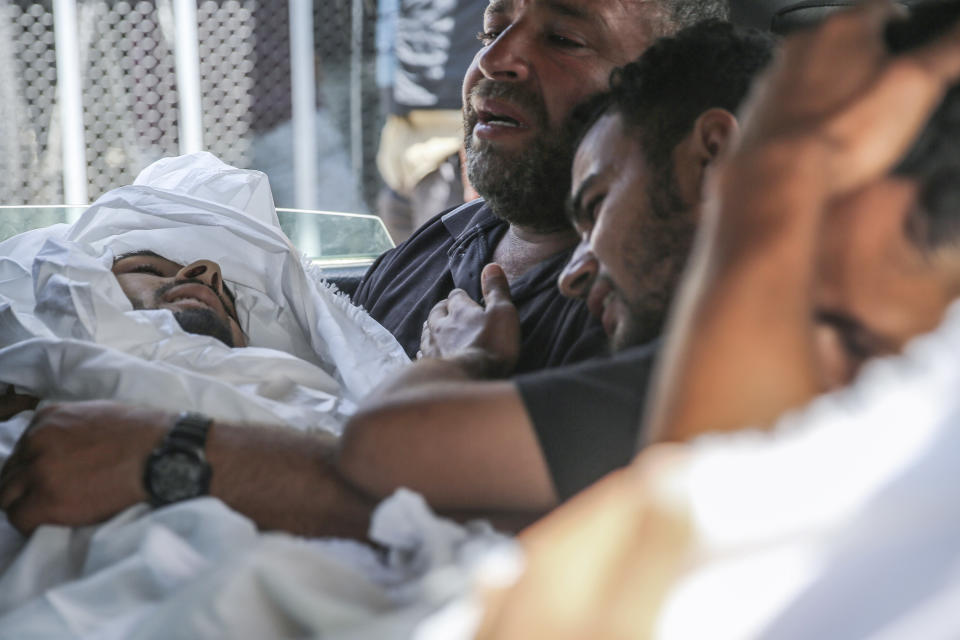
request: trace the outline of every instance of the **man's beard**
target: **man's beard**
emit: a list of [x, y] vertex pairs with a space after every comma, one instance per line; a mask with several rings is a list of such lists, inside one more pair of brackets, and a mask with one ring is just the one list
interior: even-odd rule
[[661, 333], [695, 236], [696, 222], [693, 208], [683, 201], [671, 161], [667, 160], [652, 171], [655, 183], [647, 195], [652, 228], [642, 237], [627, 238], [622, 248], [627, 271], [635, 278], [630, 284], [633, 295], [628, 294], [611, 282], [612, 286], [627, 308], [627, 315], [610, 338], [610, 349], [615, 352], [629, 347], [648, 343]]
[[231, 348], [235, 346], [233, 337], [230, 328], [213, 310], [206, 308], [191, 308], [174, 312], [174, 317], [183, 330], [189, 333], [209, 336], [219, 340]]
[[[208, 308], [190, 308], [174, 312], [174, 317], [183, 330], [189, 333], [209, 336], [221, 341], [229, 347], [233, 348], [235, 343], [229, 323], [214, 311]], [[184, 284], [198, 284], [208, 287], [220, 300], [222, 306], [226, 309], [227, 305], [222, 296], [203, 281], [195, 278], [187, 278], [168, 283], [156, 290], [153, 295], [155, 301], [162, 300], [164, 295], [171, 289]], [[153, 308], [158, 308], [158, 304], [154, 303]], [[133, 307], [138, 308], [135, 302]]]
[[[570, 175], [574, 151], [570, 134], [565, 126], [559, 131], [548, 130], [548, 114], [541, 98], [518, 85], [483, 79], [474, 87], [464, 109], [465, 150], [467, 161], [467, 175], [472, 185], [485, 200], [495, 214], [513, 225], [544, 233], [568, 229], [569, 223], [565, 215], [565, 198], [570, 186]], [[479, 117], [472, 107], [473, 97], [500, 99], [522, 108], [525, 114], [534, 119], [529, 124], [536, 129], [532, 140], [525, 149], [515, 152], [497, 148], [497, 144], [473, 139], [473, 131]]]

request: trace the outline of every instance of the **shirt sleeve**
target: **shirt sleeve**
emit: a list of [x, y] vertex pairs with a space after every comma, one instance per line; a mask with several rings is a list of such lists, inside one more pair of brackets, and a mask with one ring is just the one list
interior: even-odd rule
[[627, 350], [615, 356], [518, 376], [515, 382], [538, 437], [560, 499], [565, 500], [610, 472], [629, 463], [636, 452], [641, 410], [656, 348], [654, 344]]

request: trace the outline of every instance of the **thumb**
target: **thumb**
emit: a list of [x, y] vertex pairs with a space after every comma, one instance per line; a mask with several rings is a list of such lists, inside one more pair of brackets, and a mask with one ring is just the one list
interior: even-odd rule
[[512, 302], [510, 294], [509, 284], [506, 275], [500, 265], [494, 263], [490, 263], [484, 268], [481, 274], [481, 287], [486, 307], [494, 303], [505, 302]]

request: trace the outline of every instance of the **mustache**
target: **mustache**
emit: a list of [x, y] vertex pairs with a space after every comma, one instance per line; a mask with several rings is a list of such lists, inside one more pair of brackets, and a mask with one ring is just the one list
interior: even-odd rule
[[163, 298], [167, 292], [178, 286], [186, 284], [199, 284], [209, 289], [217, 298], [220, 302], [224, 313], [239, 323], [239, 319], [232, 313], [224, 297], [207, 283], [199, 279], [193, 278], [185, 278], [163, 285], [154, 292], [155, 299]]
[[477, 118], [477, 114], [473, 106], [473, 100], [482, 98], [503, 100], [519, 108], [534, 118], [537, 123], [542, 125], [547, 123], [548, 117], [546, 106], [541, 96], [527, 87], [518, 83], [504, 82], [483, 78], [470, 91], [467, 105], [467, 119], [474, 122]]

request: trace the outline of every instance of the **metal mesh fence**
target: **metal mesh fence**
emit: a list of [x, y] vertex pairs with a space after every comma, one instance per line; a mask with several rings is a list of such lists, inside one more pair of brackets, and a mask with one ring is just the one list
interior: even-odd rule
[[[175, 34], [172, 0], [113, 1], [81, 0], [77, 4], [89, 199], [131, 181], [144, 166], [161, 157], [178, 154], [178, 100], [174, 50]], [[260, 169], [269, 174], [278, 206], [293, 206], [290, 57], [287, 2], [263, 0], [205, 0], [197, 5], [204, 148], [234, 166]], [[52, 0], [0, 2], [0, 204], [47, 204], [63, 202], [60, 116], [57, 105], [57, 74]], [[315, 58], [318, 79], [319, 205], [327, 209], [367, 210], [379, 181], [373, 161], [381, 120], [373, 73], [375, 8], [364, 2], [361, 47], [351, 38], [353, 0], [314, 0]], [[358, 114], [349, 108], [350, 83], [360, 77], [364, 105]], [[352, 118], [359, 118], [361, 159], [350, 159]], [[358, 176], [350, 168], [354, 165], [364, 167]]]

